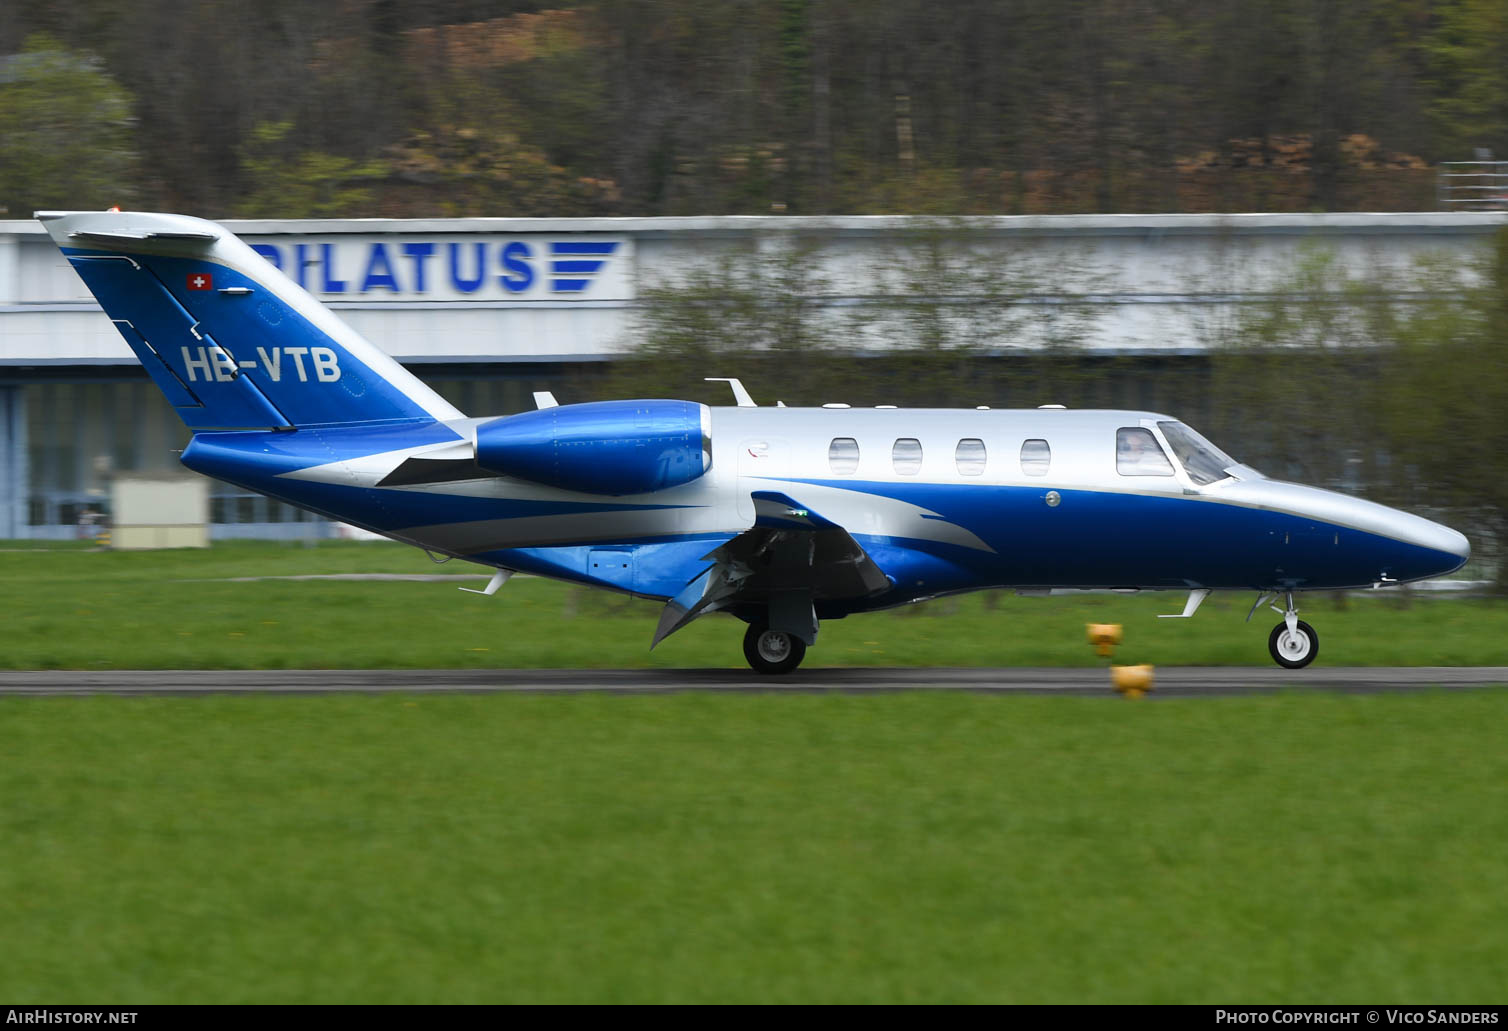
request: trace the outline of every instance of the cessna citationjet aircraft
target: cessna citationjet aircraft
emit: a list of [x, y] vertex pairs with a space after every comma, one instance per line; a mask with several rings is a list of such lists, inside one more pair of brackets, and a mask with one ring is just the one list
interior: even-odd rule
[[706, 612], [725, 611], [748, 623], [743, 651], [754, 670], [782, 674], [799, 666], [822, 621], [973, 589], [1139, 589], [1188, 591], [1185, 618], [1214, 590], [1254, 590], [1259, 604], [1286, 599], [1268, 647], [1279, 665], [1302, 668], [1318, 654], [1318, 636], [1295, 612], [1296, 592], [1399, 584], [1458, 570], [1470, 553], [1464, 536], [1432, 521], [1349, 496], [1267, 478], [1231, 458], [1176, 418], [1142, 411], [930, 410], [756, 407], [734, 380], [735, 407], [656, 399], [560, 405], [541, 393], [537, 410], [500, 417], [466, 417], [221, 226], [184, 215], [38, 212], [41, 221], [194, 435], [181, 461], [193, 470], [428, 550], [496, 568], [485, 595], [519, 571], [665, 601], [652, 646]]

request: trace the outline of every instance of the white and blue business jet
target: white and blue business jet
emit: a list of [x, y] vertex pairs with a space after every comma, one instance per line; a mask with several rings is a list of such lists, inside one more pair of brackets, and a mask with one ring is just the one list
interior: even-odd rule
[[428, 550], [496, 568], [487, 595], [519, 571], [665, 601], [652, 646], [702, 614], [725, 610], [747, 623], [744, 655], [760, 673], [789, 673], [816, 641], [820, 621], [982, 588], [1187, 590], [1186, 617], [1214, 590], [1254, 590], [1259, 604], [1286, 599], [1268, 647], [1279, 665], [1302, 668], [1318, 654], [1317, 634], [1296, 616], [1296, 592], [1398, 584], [1454, 572], [1470, 555], [1464, 536], [1429, 520], [1349, 496], [1267, 478], [1240, 464], [1175, 418], [1141, 411], [933, 410], [756, 407], [734, 380], [735, 408], [656, 398], [563, 405], [540, 393], [538, 410], [502, 417], [466, 417], [221, 226], [182, 215], [39, 212], [38, 216], [194, 435], [181, 460], [193, 470]]

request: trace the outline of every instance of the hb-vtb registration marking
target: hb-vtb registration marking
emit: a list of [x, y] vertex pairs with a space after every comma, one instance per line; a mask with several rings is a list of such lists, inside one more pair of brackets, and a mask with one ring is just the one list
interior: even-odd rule
[[[318, 382], [334, 382], [342, 378], [336, 351], [327, 347], [257, 347], [261, 365], [272, 382], [281, 382], [285, 357], [295, 371], [300, 382], [309, 382], [311, 369]], [[235, 361], [222, 348], [201, 346], [195, 349], [185, 346], [181, 348], [188, 382], [233, 381], [242, 369], [255, 370], [259, 362], [249, 360]]]

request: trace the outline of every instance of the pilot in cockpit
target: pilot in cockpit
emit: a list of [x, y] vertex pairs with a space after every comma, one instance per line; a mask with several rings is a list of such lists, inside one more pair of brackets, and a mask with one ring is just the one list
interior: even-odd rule
[[1117, 472], [1123, 475], [1144, 475], [1169, 476], [1173, 474], [1171, 463], [1149, 430], [1137, 427], [1129, 427], [1117, 430]]

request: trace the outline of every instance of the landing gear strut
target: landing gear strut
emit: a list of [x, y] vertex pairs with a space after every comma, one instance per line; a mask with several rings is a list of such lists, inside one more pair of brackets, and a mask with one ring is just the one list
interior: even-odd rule
[[1275, 661], [1284, 668], [1297, 669], [1309, 665], [1318, 654], [1318, 635], [1310, 625], [1297, 619], [1292, 592], [1287, 592], [1287, 610], [1280, 610], [1275, 605], [1270, 607], [1283, 614], [1284, 620], [1273, 628], [1269, 638], [1269, 651]]
[[749, 664], [754, 670], [762, 674], [773, 675], [786, 674], [796, 669], [803, 660], [806, 650], [806, 643], [789, 633], [770, 629], [766, 624], [750, 623], [746, 631], [743, 644], [744, 653]]

